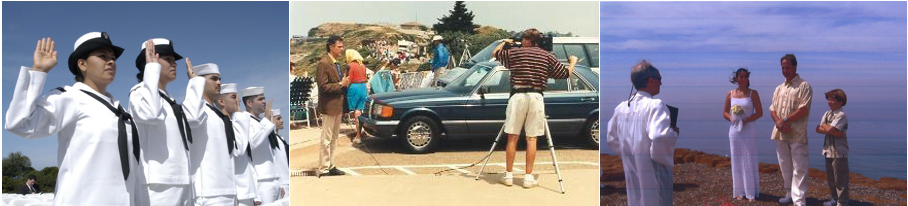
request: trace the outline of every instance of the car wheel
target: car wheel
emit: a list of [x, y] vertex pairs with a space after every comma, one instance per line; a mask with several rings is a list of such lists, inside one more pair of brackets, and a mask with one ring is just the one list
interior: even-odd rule
[[598, 116], [593, 118], [595, 119], [590, 119], [587, 124], [584, 131], [584, 136], [585, 136], [589, 146], [593, 148], [598, 148], [600, 144], [599, 141], [600, 141], [599, 136], [599, 120]]
[[407, 120], [399, 132], [400, 140], [409, 151], [415, 153], [426, 153], [431, 152], [440, 141], [439, 136], [440, 133], [438, 124], [431, 118], [424, 116], [417, 116]]

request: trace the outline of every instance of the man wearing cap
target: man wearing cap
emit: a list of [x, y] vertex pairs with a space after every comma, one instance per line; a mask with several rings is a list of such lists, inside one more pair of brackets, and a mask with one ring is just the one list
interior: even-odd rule
[[449, 58], [449, 53], [447, 49], [442, 41], [443, 39], [441, 35], [436, 35], [432, 37], [432, 41], [435, 46], [433, 50], [433, 57], [431, 61], [431, 70], [434, 74], [432, 84], [437, 85], [438, 78], [445, 73], [448, 64]]
[[526, 168], [523, 183], [524, 188], [535, 187], [537, 183], [533, 175], [533, 169], [536, 151], [536, 137], [545, 135], [546, 120], [545, 113], [545, 105], [542, 94], [549, 78], [566, 79], [573, 71], [578, 58], [574, 56], [569, 57], [570, 65], [566, 67], [556, 59], [554, 55], [538, 47], [536, 43], [541, 41], [541, 36], [535, 28], [524, 31], [521, 40], [521, 47], [503, 50], [503, 45], [514, 43], [507, 39], [493, 50], [492, 55], [506, 67], [510, 70], [511, 95], [506, 110], [506, 118], [503, 131], [508, 134], [508, 140], [506, 148], [506, 172], [501, 182], [508, 186], [512, 185], [512, 172], [513, 164], [516, 153], [516, 146], [521, 130], [525, 130], [527, 147], [526, 154]]
[[278, 174], [281, 185], [281, 190], [280, 199], [286, 198], [290, 191], [290, 162], [288, 158], [290, 157], [290, 146], [285, 138], [276, 133], [284, 128], [284, 120], [281, 116], [281, 109], [272, 109], [270, 113], [274, 115], [274, 136], [277, 137], [278, 144], [278, 149], [274, 151], [274, 166], [275, 170]]
[[[186, 87], [186, 95], [182, 105], [176, 103], [171, 94], [166, 90], [167, 84], [175, 80], [177, 76], [175, 61], [184, 58], [174, 51], [172, 42], [166, 39], [156, 38], [144, 42], [139, 55], [136, 59], [136, 66], [139, 70], [138, 76], [140, 83], [136, 84], [130, 91], [129, 111], [136, 122], [140, 136], [141, 146], [141, 154], [140, 174], [145, 177], [140, 179], [140, 189], [137, 199], [140, 205], [189, 205], [192, 198], [190, 185], [191, 181], [189, 170], [189, 145], [192, 139], [189, 129], [193, 126], [197, 126], [207, 119], [207, 115], [203, 111], [204, 107], [202, 93], [205, 86], [205, 78], [194, 75], [191, 64], [187, 58], [187, 74], [190, 82]], [[157, 58], [147, 62], [146, 55], [153, 55]]]
[[76, 83], [71, 86], [59, 87], [50, 91], [44, 96], [39, 98], [40, 94], [45, 91], [44, 85], [48, 74], [57, 63], [57, 53], [53, 40], [46, 38], [38, 41], [34, 54], [32, 67], [21, 67], [6, 117], [5, 128], [12, 133], [27, 139], [43, 138], [56, 135], [59, 143], [57, 152], [59, 171], [56, 182], [54, 205], [136, 205], [134, 193], [137, 188], [137, 170], [139, 146], [138, 135], [130, 116], [120, 105], [118, 99], [106, 91], [107, 86], [112, 83], [116, 74], [116, 59], [124, 52], [121, 47], [113, 45], [107, 33], [101, 32], [90, 32], [77, 39], [68, 62], [69, 70], [75, 75]]
[[327, 55], [320, 60], [317, 64], [316, 80], [318, 89], [318, 101], [317, 110], [322, 116], [323, 123], [320, 140], [319, 167], [316, 173], [317, 176], [328, 175], [344, 175], [344, 172], [337, 170], [333, 164], [334, 152], [344, 109], [345, 92], [350, 83], [349, 78], [344, 77], [340, 63], [336, 60], [344, 50], [343, 38], [333, 35], [328, 38], [326, 45]]
[[221, 84], [221, 90], [217, 100], [217, 105], [221, 113], [228, 116], [232, 121], [236, 139], [236, 148], [233, 153], [234, 159], [234, 174], [236, 178], [237, 201], [238, 205], [249, 206], [255, 205], [254, 199], [256, 198], [255, 178], [252, 163], [252, 155], [250, 151], [248, 131], [249, 127], [249, 115], [244, 115], [240, 110], [240, 102], [238, 94], [237, 85], [233, 83]]
[[[242, 90], [242, 100], [246, 109], [245, 115], [249, 116], [251, 120], [248, 121], [249, 141], [252, 154], [252, 164], [255, 171], [257, 196], [256, 200], [266, 204], [274, 202], [280, 195], [280, 187], [279, 176], [275, 170], [273, 154], [277, 147], [276, 137], [272, 135], [276, 126], [272, 122], [271, 105], [271, 101], [266, 104], [264, 94], [264, 87], [249, 87]], [[261, 119], [257, 116], [264, 114]]]
[[192, 175], [195, 205], [233, 205], [236, 201], [236, 188], [234, 164], [234, 158], [236, 150], [236, 135], [242, 135], [235, 132], [230, 118], [214, 106], [221, 89], [221, 82], [218, 65], [210, 63], [192, 67], [196, 74], [203, 77], [206, 81], [203, 91], [203, 96], [205, 100], [205, 107], [204, 111], [208, 117], [206, 121], [196, 127], [191, 127], [193, 142], [190, 146], [190, 171]]

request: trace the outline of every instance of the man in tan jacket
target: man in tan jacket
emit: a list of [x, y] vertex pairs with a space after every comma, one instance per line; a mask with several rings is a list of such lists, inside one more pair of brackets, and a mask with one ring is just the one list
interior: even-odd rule
[[343, 112], [345, 92], [349, 84], [349, 79], [343, 75], [343, 70], [338, 59], [344, 50], [343, 38], [332, 34], [329, 38], [326, 44], [327, 55], [320, 60], [317, 64], [316, 80], [319, 91], [318, 100], [318, 113], [322, 114], [323, 125], [320, 139], [321, 143], [319, 156], [320, 164], [316, 175], [320, 177], [324, 175], [330, 176], [337, 175], [344, 175], [344, 172], [340, 171], [332, 163]]

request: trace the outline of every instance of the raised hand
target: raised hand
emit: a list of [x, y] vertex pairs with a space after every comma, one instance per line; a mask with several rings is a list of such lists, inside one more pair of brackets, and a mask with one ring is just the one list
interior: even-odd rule
[[273, 114], [272, 113], [272, 105], [273, 99], [271, 99], [267, 104], [264, 113], [264, 118], [268, 119], [269, 121], [273, 121], [272, 118]]
[[33, 59], [33, 63], [32, 70], [37, 71], [48, 73], [57, 63], [57, 53], [55, 50], [55, 42], [49, 38], [44, 38], [38, 41], [36, 47]]
[[187, 57], [185, 61], [186, 62], [187, 70], [187, 74], [189, 79], [191, 79], [197, 76], [194, 72], [194, 70], [191, 63], [190, 59]]
[[155, 46], [152, 39], [150, 39], [146, 41], [145, 46], [145, 53], [146, 63], [154, 62], [158, 62], [159, 54], [157, 54], [155, 50]]

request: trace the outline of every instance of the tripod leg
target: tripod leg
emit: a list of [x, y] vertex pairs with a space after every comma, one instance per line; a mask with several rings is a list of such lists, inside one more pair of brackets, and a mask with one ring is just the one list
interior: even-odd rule
[[491, 155], [494, 151], [494, 150], [502, 135], [504, 127], [504, 124], [503, 124], [501, 129], [497, 135], [493, 143], [493, 144], [485, 158], [483, 165], [480, 170], [477, 174], [474, 180], [479, 180], [479, 179], [483, 172], [485, 167], [490, 159], [491, 159]]
[[562, 194], [565, 194], [565, 192], [563, 184], [563, 180], [560, 173], [560, 169], [558, 165], [554, 147], [553, 142], [549, 128], [548, 124], [546, 121], [545, 127], [547, 139], [548, 146], [553, 160], [553, 164], [556, 170], [556, 172], [558, 179], [559, 184]]

